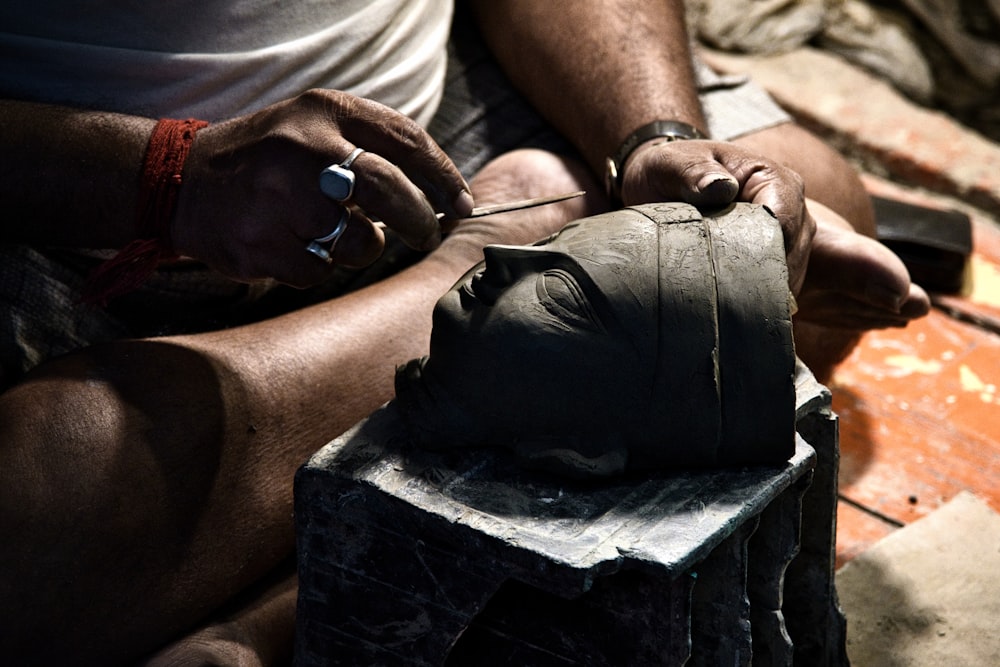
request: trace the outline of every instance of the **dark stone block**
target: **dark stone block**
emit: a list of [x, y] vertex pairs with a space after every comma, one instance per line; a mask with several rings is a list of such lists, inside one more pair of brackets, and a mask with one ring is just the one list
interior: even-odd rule
[[[804, 372], [799, 377], [798, 419], [820, 443], [797, 437], [795, 456], [783, 466], [661, 473], [649, 477], [582, 483], [520, 469], [501, 451], [430, 452], [413, 449], [400, 435], [398, 417], [391, 403], [316, 454], [296, 477], [296, 510], [300, 587], [295, 662], [301, 666], [338, 664], [363, 665], [519, 664], [548, 665], [685, 664], [750, 664], [785, 664], [803, 639], [814, 653], [835, 649], [842, 637], [832, 586], [831, 542], [811, 538], [808, 553], [797, 553], [801, 503], [824, 514], [804, 518], [808, 533], [829, 534], [835, 500], [803, 498], [817, 460], [815, 446], [828, 458], [836, 452], [835, 430], [830, 432], [829, 395]], [[795, 614], [824, 626], [784, 628], [789, 612], [783, 590], [795, 590]], [[818, 596], [803, 610], [804, 593]], [[825, 661], [799, 664], [842, 664], [825, 656]], [[825, 479], [820, 497], [831, 491]]]

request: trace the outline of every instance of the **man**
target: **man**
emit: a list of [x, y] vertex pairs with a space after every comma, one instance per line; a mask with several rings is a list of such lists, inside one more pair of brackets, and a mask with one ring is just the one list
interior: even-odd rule
[[[607, 156], [619, 155], [621, 201], [679, 200], [719, 206], [734, 198], [769, 205], [781, 219], [799, 312], [799, 351], [819, 369], [829, 369], [860, 329], [900, 324], [927, 311], [926, 298], [894, 257], [852, 230], [871, 233], [871, 211], [856, 178], [842, 160], [800, 129], [782, 121], [725, 142], [651, 137], [626, 155], [619, 148], [630, 134], [659, 120], [682, 124], [691, 138], [711, 132], [697, 97], [680, 0], [473, 1], [469, 3], [486, 41], [512, 82], [579, 155], [536, 148], [505, 153], [488, 161], [468, 182], [417, 122], [367, 98], [382, 100], [427, 123], [439, 97], [450, 4], [430, 0], [323, 3], [206, 2], [135, 9], [76, 15], [56, 0], [3, 9], [0, 81], [9, 100], [0, 106], [5, 309], [9, 312], [0, 407], [2, 545], [0, 551], [1, 652], [17, 664], [106, 664], [138, 659], [180, 635], [151, 664], [267, 664], [288, 654], [295, 581], [279, 569], [292, 550], [291, 488], [294, 471], [314, 451], [391, 397], [394, 367], [426, 352], [432, 304], [494, 243], [527, 244], [609, 204], [602, 193]], [[269, 279], [301, 287], [337, 281], [339, 266], [365, 266], [381, 253], [386, 240], [372, 219], [379, 218], [409, 245], [430, 253], [404, 270], [328, 300], [289, 310], [286, 297], [256, 299], [258, 286], [235, 282]], [[119, 249], [142, 237], [154, 259], [175, 254], [200, 260], [169, 263], [139, 290], [99, 307], [80, 305], [88, 271], [103, 261], [75, 249]], [[474, 198], [483, 204], [582, 188], [589, 197], [527, 212], [439, 225], [435, 210], [454, 221], [469, 213]], [[148, 172], [158, 117], [211, 120], [207, 127], [185, 126], [173, 145], [188, 151], [176, 176]], [[348, 167], [356, 181], [345, 203], [323, 196], [315, 181], [323, 166], [343, 163], [357, 146], [365, 150]], [[139, 189], [172, 196], [175, 204], [136, 215]], [[336, 228], [340, 239], [306, 251]]]

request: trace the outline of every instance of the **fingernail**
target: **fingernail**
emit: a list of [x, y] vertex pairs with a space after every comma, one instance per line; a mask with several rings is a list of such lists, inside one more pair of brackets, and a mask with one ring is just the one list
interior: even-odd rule
[[474, 200], [469, 192], [463, 190], [454, 201], [452, 205], [455, 212], [459, 217], [465, 217], [472, 213], [474, 205]]
[[707, 196], [725, 198], [729, 200], [733, 199], [738, 193], [738, 183], [731, 175], [718, 173], [710, 173], [702, 177], [699, 181], [697, 187], [700, 192]]

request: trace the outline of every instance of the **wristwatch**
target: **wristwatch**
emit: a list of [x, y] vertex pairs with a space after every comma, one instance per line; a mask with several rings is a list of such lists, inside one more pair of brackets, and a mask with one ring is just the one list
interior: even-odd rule
[[612, 202], [616, 204], [621, 204], [621, 190], [625, 163], [634, 150], [641, 144], [653, 138], [661, 138], [666, 142], [680, 140], [703, 139], [707, 138], [698, 129], [691, 125], [678, 121], [657, 120], [645, 125], [628, 135], [615, 153], [606, 158], [605, 184], [608, 195]]

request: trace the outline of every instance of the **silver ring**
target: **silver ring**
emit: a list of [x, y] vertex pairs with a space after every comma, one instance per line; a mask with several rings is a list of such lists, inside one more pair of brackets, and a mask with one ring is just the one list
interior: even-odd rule
[[324, 248], [315, 241], [311, 241], [306, 247], [305, 249], [328, 264], [332, 263], [333, 259], [329, 251]]
[[364, 152], [366, 152], [361, 148], [357, 147], [338, 165], [345, 169], [349, 169], [358, 156]]
[[337, 224], [331, 232], [325, 236], [314, 239], [315, 242], [320, 244], [331, 243], [329, 250], [332, 251], [340, 237], [346, 230], [349, 221], [351, 217], [351, 213], [350, 209], [345, 207]]
[[355, 182], [355, 175], [350, 166], [365, 149], [355, 148], [341, 163], [328, 166], [321, 173], [319, 179], [319, 185], [322, 192], [328, 197], [339, 202], [343, 202], [349, 199], [353, 194]]
[[[351, 210], [345, 207], [341, 216], [335, 228], [328, 234], [310, 241], [305, 249], [327, 263], [332, 263], [332, 253], [339, 239], [346, 230], [351, 216]], [[323, 247], [323, 244], [329, 244], [328, 248]]]

